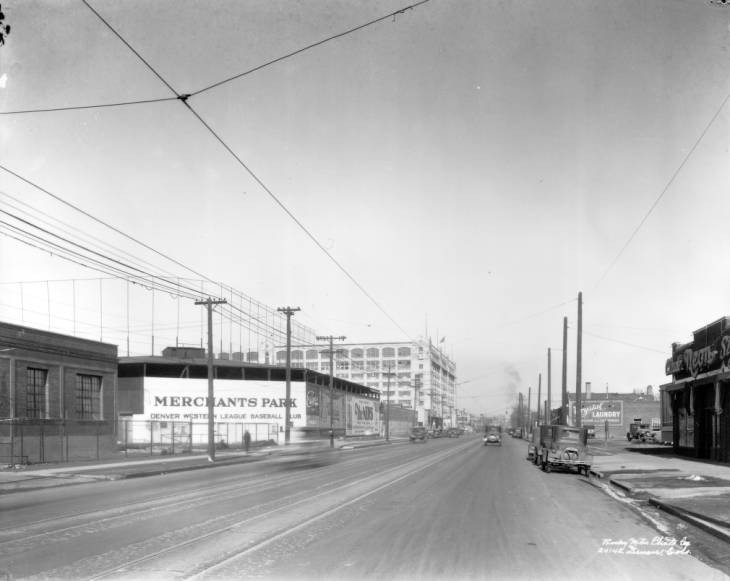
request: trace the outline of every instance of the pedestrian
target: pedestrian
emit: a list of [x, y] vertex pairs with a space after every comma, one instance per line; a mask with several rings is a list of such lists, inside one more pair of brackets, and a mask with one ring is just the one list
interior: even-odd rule
[[243, 439], [244, 441], [244, 449], [247, 454], [250, 446], [251, 436], [248, 430], [245, 430]]

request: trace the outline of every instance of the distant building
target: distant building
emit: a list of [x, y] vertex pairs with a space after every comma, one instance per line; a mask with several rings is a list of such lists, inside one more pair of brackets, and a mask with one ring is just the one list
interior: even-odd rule
[[117, 359], [117, 346], [6, 323], [0, 323], [0, 462], [15, 463], [37, 463], [99, 458], [112, 452], [115, 448]]
[[[419, 423], [428, 427], [449, 427], [457, 425], [456, 408], [456, 367], [454, 361], [428, 339], [410, 342], [354, 343], [335, 343], [334, 376], [360, 383], [379, 392], [383, 402], [390, 398], [391, 404], [416, 410]], [[324, 344], [298, 345], [291, 347], [291, 364], [293, 368], [308, 368], [328, 375], [330, 371], [329, 346]], [[286, 346], [276, 346], [271, 358], [278, 365], [284, 365], [286, 360]]]
[[[631, 423], [639, 422], [651, 424], [652, 422], [659, 423], [661, 415], [660, 410], [660, 402], [653, 397], [640, 391], [639, 393], [616, 393], [616, 392], [593, 394], [591, 398], [582, 398], [581, 407], [583, 411], [582, 424], [595, 426], [596, 438], [625, 438]], [[575, 394], [569, 394], [570, 409], [568, 423], [575, 425]]]
[[[281, 442], [285, 426], [286, 406], [290, 409], [290, 426], [314, 430], [326, 437], [331, 426], [336, 436], [353, 435], [376, 435], [382, 431], [379, 395], [377, 391], [344, 379], [337, 378], [330, 392], [328, 375], [305, 369], [292, 369], [290, 381], [290, 400], [286, 400], [286, 371], [284, 367], [243, 362], [219, 357], [213, 360], [215, 400], [214, 407], [214, 429], [216, 441], [232, 446], [242, 443], [244, 433], [247, 429], [255, 440], [272, 440]], [[180, 352], [173, 348], [163, 350], [164, 356], [122, 357], [119, 361], [119, 396], [120, 442], [126, 446], [151, 443], [158, 449], [168, 449], [174, 454], [173, 446], [205, 449], [208, 431], [208, 369], [205, 351]]]

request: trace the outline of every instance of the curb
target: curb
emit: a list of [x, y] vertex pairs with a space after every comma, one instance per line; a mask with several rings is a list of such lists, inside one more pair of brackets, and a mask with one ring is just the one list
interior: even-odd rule
[[[220, 459], [213, 463], [185, 466], [158, 467], [153, 469], [124, 473], [110, 471], [96, 474], [70, 471], [66, 473], [59, 473], [58, 475], [41, 477], [32, 480], [46, 481], [53, 479], [53, 484], [46, 486], [19, 486], [5, 489], [0, 484], [0, 495], [35, 491], [74, 485], [90, 483], [96, 481], [112, 481], [157, 476], [173, 473], [229, 466], [234, 464], [252, 462], [268, 458], [269, 454], [262, 455], [230, 457]], [[87, 480], [62, 481], [74, 477]]]
[[[711, 520], [706, 517], [696, 517], [691, 513], [675, 507], [654, 498], [649, 498], [649, 504], [683, 520], [695, 526], [727, 543], [730, 543], [730, 533], [727, 533], [712, 525]], [[727, 527], [728, 525], [721, 525]]]

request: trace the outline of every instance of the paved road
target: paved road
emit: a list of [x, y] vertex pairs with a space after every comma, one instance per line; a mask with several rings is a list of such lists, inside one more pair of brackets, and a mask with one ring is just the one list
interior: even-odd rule
[[291, 579], [519, 579], [528, 578], [633, 579], [640, 578], [689, 579], [726, 577], [684, 553], [671, 555], [667, 547], [650, 544], [659, 534], [636, 514], [574, 474], [543, 473], [524, 460], [525, 442], [507, 439], [502, 447], [483, 447], [478, 439], [442, 439], [420, 444], [406, 444], [345, 451], [338, 463], [313, 469], [285, 469], [269, 461], [139, 479], [100, 483], [0, 496], [3, 528], [0, 532], [0, 570], [11, 578], [224, 579], [258, 578]]

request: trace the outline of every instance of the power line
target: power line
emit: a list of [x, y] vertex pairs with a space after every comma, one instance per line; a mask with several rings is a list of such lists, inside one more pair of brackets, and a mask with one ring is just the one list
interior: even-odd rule
[[584, 330], [583, 333], [592, 337], [601, 339], [607, 341], [616, 343], [640, 349], [654, 352], [663, 354], [667, 354], [667, 350], [660, 350], [627, 342], [619, 340], [606, 337], [588, 332]]
[[412, 10], [430, 1], [431, 0], [423, 0], [413, 4], [345, 31], [331, 36], [266, 62], [253, 68], [215, 83], [191, 93], [189, 96], [196, 96], [202, 93], [213, 89], [263, 69], [267, 67], [295, 56], [314, 48], [364, 29], [375, 24], [404, 13], [408, 10]]
[[108, 223], [96, 217], [77, 206], [67, 201], [39, 185], [8, 168], [0, 163], [0, 168], [25, 183], [63, 204], [71, 208], [98, 223], [108, 228], [127, 239], [132, 241], [150, 251], [194, 274], [212, 283], [214, 282], [209, 278], [169, 256], [159, 251]]
[[[325, 254], [383, 314], [403, 333], [410, 338], [410, 336], [380, 304], [367, 291], [330, 253], [304, 225], [242, 160], [222, 138], [191, 106], [188, 102], [189, 95], [178, 94], [174, 89], [111, 25], [95, 10], [91, 7], [87, 1], [83, 0], [84, 3], [103, 23], [107, 27], [141, 60], [144, 65], [152, 71], [154, 75], [158, 77], [164, 85], [177, 95], [180, 100], [187, 108], [233, 158], [295, 223]], [[408, 7], [388, 16], [393, 16], [410, 8]], [[424, 0], [414, 7], [430, 0]]]
[[174, 93], [174, 97], [161, 98], [114, 102], [110, 103], [29, 109], [0, 112], [0, 115], [59, 112], [100, 108], [109, 108], [180, 100], [184, 101], [190, 97], [198, 95], [258, 71], [332, 41], [351, 34], [378, 23], [406, 12], [430, 1], [426, 0], [421, 1], [337, 34], [331, 36], [266, 62], [253, 68], [212, 84], [189, 94], [178, 94], [153, 67], [122, 37], [112, 27], [87, 1], [83, 0], [85, 5], [137, 56], [168, 89]]
[[[14, 197], [6, 192], [0, 191], [0, 196], [4, 196], [14, 201], [21, 206], [30, 210], [30, 211], [22, 209], [7, 202], [2, 202], [17, 211], [21, 212], [37, 221], [50, 227], [54, 224], [37, 216], [43, 216], [63, 227], [58, 229], [69, 236], [74, 235], [78, 238], [85, 239], [96, 243], [98, 248], [104, 247], [118, 258], [124, 257], [148, 266], [148, 267], [157, 268], [157, 266], [151, 263], [137, 257], [102, 240], [58, 219], [53, 216], [26, 203]], [[167, 271], [166, 276], [173, 276]], [[62, 228], [64, 227], [70, 229], [72, 231]]]
[[549, 307], [543, 310], [513, 321], [505, 323], [501, 327], [511, 326], [531, 319], [539, 317], [549, 312], [572, 303], [578, 300], [574, 298], [563, 302]]
[[[0, 220], [0, 224], [40, 241], [55, 249], [102, 265], [106, 268], [122, 274], [127, 278], [132, 277], [144, 284], [146, 282], [158, 289], [167, 292], [175, 293], [175, 289], [181, 289], [180, 285], [175, 285], [161, 276], [153, 274], [103, 254], [36, 225], [10, 212], [0, 209], [0, 213], [7, 215], [21, 223], [36, 229], [44, 234], [49, 235], [92, 255], [88, 256], [60, 245], [5, 221]], [[181, 287], [191, 292], [188, 298], [198, 297], [196, 289]], [[99, 258], [111, 262], [112, 264], [102, 263]]]
[[644, 224], [672, 185], [674, 181], [686, 164], [720, 114], [730, 98], [730, 93], [728, 93], [720, 106], [693, 145], [685, 156], [647, 212], [632, 233], [626, 242], [598, 280], [592, 290], [594, 290], [601, 284], [608, 274], [618, 261]]
[[101, 104], [77, 105], [58, 107], [5, 111], [0, 111], [0, 115], [15, 115], [22, 114], [45, 113], [82, 110], [102, 108], [108, 108], [157, 103], [177, 100], [177, 97], [167, 97], [165, 98], [159, 98], [120, 102], [107, 103]]

